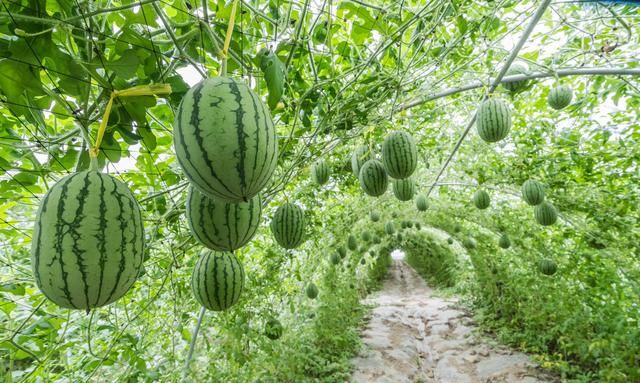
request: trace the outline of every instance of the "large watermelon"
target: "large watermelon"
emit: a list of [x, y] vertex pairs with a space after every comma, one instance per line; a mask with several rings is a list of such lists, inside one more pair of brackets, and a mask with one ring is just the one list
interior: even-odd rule
[[489, 98], [482, 102], [477, 112], [476, 126], [479, 136], [485, 141], [491, 143], [499, 141], [505, 138], [508, 134], [511, 128], [511, 112], [508, 105], [502, 100], [494, 98]]
[[221, 251], [233, 251], [247, 244], [252, 238], [258, 229], [261, 218], [261, 207], [262, 203], [260, 193], [247, 202], [231, 203], [206, 196], [193, 187], [190, 186], [186, 204], [186, 218], [192, 233], [199, 242], [211, 249]]
[[66, 176], [53, 185], [41, 200], [32, 237], [31, 260], [36, 283], [45, 296], [61, 307], [88, 310], [114, 302], [125, 294], [135, 281], [142, 268], [144, 247], [144, 231], [142, 218], [138, 203], [126, 185], [112, 176], [95, 171], [89, 170]]
[[185, 94], [177, 111], [173, 129], [174, 147], [178, 161], [186, 177], [193, 185], [207, 196], [231, 202], [249, 201], [268, 183], [275, 169], [278, 156], [277, 138], [270, 113], [259, 97], [242, 81], [224, 77], [214, 77], [202, 81], [194, 86]]
[[410, 177], [417, 167], [417, 148], [415, 142], [411, 136], [405, 132], [397, 131], [388, 135], [383, 142], [382, 151], [382, 157], [384, 166], [389, 176], [396, 179], [404, 179]]
[[416, 190], [414, 182], [411, 178], [407, 178], [403, 179], [397, 179], [393, 180], [393, 192], [396, 198], [401, 201], [408, 201], [412, 199], [414, 195]]
[[544, 201], [545, 195], [544, 188], [542, 184], [537, 181], [533, 180], [528, 180], [523, 183], [521, 188], [522, 196], [526, 203], [533, 206], [538, 205]]
[[386, 191], [388, 186], [388, 177], [383, 165], [380, 161], [374, 160], [372, 159], [363, 164], [360, 170], [359, 179], [362, 190], [367, 194], [375, 197], [383, 195]]
[[312, 169], [312, 175], [314, 182], [319, 185], [323, 185], [327, 183], [329, 179], [330, 173], [330, 169], [328, 164], [324, 160], [320, 159], [313, 164]]
[[535, 218], [538, 223], [545, 226], [553, 225], [557, 220], [557, 212], [555, 207], [550, 203], [545, 201], [538, 205], [534, 207], [534, 212]]
[[541, 259], [538, 263], [538, 268], [540, 272], [546, 275], [551, 275], [555, 274], [557, 270], [557, 266], [555, 262], [553, 260], [547, 259]]
[[356, 177], [359, 177], [361, 167], [365, 163], [373, 158], [372, 154], [368, 145], [361, 145], [356, 148], [352, 154], [351, 161], [351, 165], [353, 173]]
[[427, 195], [421, 194], [417, 196], [416, 201], [416, 206], [419, 212], [420, 211], [426, 211], [428, 208], [428, 200], [426, 196]]
[[196, 300], [207, 309], [215, 311], [222, 311], [229, 308], [238, 302], [244, 286], [245, 273], [242, 265], [234, 254], [223, 252], [218, 252], [210, 250], [205, 250], [201, 254], [194, 268], [192, 276], [192, 287]]
[[[530, 81], [528, 80], [522, 80], [506, 83], [502, 83], [503, 87], [512, 93], [517, 93], [522, 91], [526, 89], [529, 85]], [[506, 76], [518, 75], [523, 74], [528, 74], [528, 69], [524, 65], [516, 63], [512, 65], [506, 72]]]
[[559, 110], [564, 108], [570, 104], [572, 100], [573, 94], [572, 89], [569, 87], [564, 85], [560, 85], [551, 89], [548, 95], [547, 101], [549, 105], [554, 109]]
[[473, 198], [473, 202], [477, 209], [485, 209], [489, 207], [490, 205], [490, 198], [488, 194], [485, 190], [479, 190], [474, 193]]
[[286, 203], [278, 207], [273, 217], [270, 227], [276, 241], [285, 249], [292, 249], [297, 247], [303, 242], [305, 223], [304, 213], [302, 209], [293, 203]]

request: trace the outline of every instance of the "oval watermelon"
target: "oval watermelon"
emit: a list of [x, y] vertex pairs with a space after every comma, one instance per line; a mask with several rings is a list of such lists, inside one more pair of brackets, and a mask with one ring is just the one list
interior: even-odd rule
[[429, 205], [428, 202], [426, 195], [422, 194], [420, 194], [416, 199], [416, 206], [419, 212], [420, 211], [425, 211], [427, 210]]
[[390, 222], [385, 223], [385, 230], [386, 234], [391, 235], [395, 233], [395, 228], [393, 222], [389, 221]]
[[414, 139], [406, 132], [397, 131], [388, 135], [383, 142], [382, 151], [382, 157], [384, 166], [387, 173], [391, 178], [400, 179], [404, 179], [410, 177], [417, 167], [417, 148]]
[[268, 183], [275, 169], [278, 156], [278, 149], [276, 133], [270, 113], [261, 100], [244, 82], [226, 77], [212, 77], [199, 82], [186, 93], [178, 108], [173, 128], [174, 147], [178, 161], [187, 179], [200, 191], [210, 197], [230, 202], [247, 202], [261, 191]]
[[305, 290], [306, 294], [309, 299], [314, 299], [318, 297], [319, 291], [316, 285], [312, 282], [310, 282], [307, 286]]
[[541, 259], [538, 263], [538, 268], [540, 272], [546, 275], [553, 275], [557, 272], [557, 267], [556, 263], [552, 260], [548, 259]]
[[504, 249], [508, 249], [511, 245], [511, 242], [507, 234], [502, 234], [499, 240], [499, 246]]
[[32, 237], [31, 258], [36, 284], [46, 297], [61, 307], [88, 310], [114, 302], [125, 294], [134, 283], [143, 266], [144, 248], [144, 230], [141, 212], [135, 197], [125, 184], [112, 176], [92, 170], [66, 176], [54, 184], [41, 200]]
[[412, 200], [416, 190], [414, 182], [411, 178], [406, 178], [404, 179], [397, 179], [393, 180], [393, 192], [396, 198], [401, 201], [407, 201]]
[[247, 202], [231, 203], [207, 197], [192, 186], [189, 189], [186, 205], [186, 215], [188, 224], [193, 235], [200, 243], [213, 250], [224, 251], [233, 251], [247, 244], [254, 236], [260, 224], [261, 217], [262, 201], [259, 193]]
[[473, 198], [473, 202], [476, 207], [477, 208], [482, 210], [488, 208], [490, 205], [490, 198], [488, 194], [485, 190], [479, 190], [474, 193]]
[[377, 197], [382, 195], [386, 192], [388, 185], [388, 177], [383, 165], [380, 161], [374, 160], [369, 160], [362, 165], [359, 176], [360, 186], [365, 193], [371, 196]]
[[265, 324], [265, 328], [264, 332], [266, 337], [272, 340], [277, 340], [282, 336], [283, 332], [283, 327], [281, 323], [275, 318], [269, 318]]
[[[530, 82], [529, 80], [522, 80], [506, 83], [502, 83], [503, 87], [512, 93], [518, 93], [524, 90], [529, 86]], [[523, 74], [528, 74], [528, 69], [524, 65], [517, 63], [512, 65], [506, 72], [506, 76], [518, 75]]]
[[555, 207], [550, 203], [545, 201], [538, 205], [534, 207], [534, 215], [537, 222], [542, 225], [546, 226], [553, 225], [557, 220], [557, 212]]
[[315, 162], [312, 167], [312, 175], [314, 182], [319, 185], [323, 185], [327, 183], [329, 179], [330, 174], [330, 170], [329, 165], [322, 159]]
[[538, 205], [544, 201], [545, 195], [544, 189], [543, 185], [539, 182], [534, 180], [528, 180], [523, 183], [521, 189], [522, 197], [527, 204], [534, 206]]
[[468, 249], [475, 249], [477, 246], [476, 242], [473, 238], [469, 237], [468, 237], [463, 240], [463, 246]]
[[568, 106], [571, 102], [573, 97], [573, 93], [571, 88], [562, 84], [551, 89], [548, 95], [547, 100], [549, 105], [554, 109], [559, 110], [564, 108]]
[[234, 254], [228, 253], [218, 252], [210, 250], [204, 250], [200, 256], [194, 268], [191, 283], [193, 292], [197, 301], [204, 307], [209, 310], [220, 311], [226, 310], [238, 302], [244, 286], [245, 273], [242, 265]]
[[349, 235], [347, 242], [347, 246], [349, 250], [354, 251], [356, 251], [358, 247], [358, 245], [356, 237], [353, 235]]
[[504, 139], [508, 134], [511, 128], [511, 112], [509, 106], [502, 100], [494, 98], [489, 98], [482, 102], [477, 112], [476, 127], [479, 135], [485, 142], [493, 143]]
[[284, 203], [283, 205], [279, 206], [274, 215], [270, 227], [273, 235], [279, 245], [286, 249], [293, 249], [297, 247], [302, 243], [304, 238], [305, 222], [304, 213], [302, 209], [293, 203]]

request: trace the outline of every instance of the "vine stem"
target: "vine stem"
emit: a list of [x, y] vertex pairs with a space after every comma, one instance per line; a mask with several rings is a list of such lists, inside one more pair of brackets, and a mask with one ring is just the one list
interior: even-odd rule
[[[500, 83], [511, 65], [518, 55], [520, 51], [547, 9], [551, 2], [551, 0], [544, 0], [541, 3], [517, 44], [511, 52], [496, 78], [493, 81], [487, 93], [483, 98], [483, 100], [487, 98], [489, 94], [493, 93]], [[434, 184], [438, 183], [442, 175], [448, 166], [476, 121], [477, 116], [477, 112], [474, 113], [446, 161], [443, 165], [434, 181]], [[427, 192], [427, 197], [429, 197], [434, 188], [432, 185]]]
[[231, 10], [229, 22], [226, 33], [223, 49], [221, 53], [222, 64], [221, 69], [221, 76], [226, 76], [227, 64], [227, 54], [229, 49], [231, 38], [233, 32], [235, 21], [237, 6], [239, 0], [234, 0]]
[[204, 315], [205, 315], [206, 309], [203, 307], [200, 312], [198, 318], [195, 328], [194, 327], [192, 338], [190, 343], [187, 357], [185, 361], [183, 376], [183, 381], [185, 380], [188, 374], [189, 370], [189, 365], [193, 356], [195, 344]]

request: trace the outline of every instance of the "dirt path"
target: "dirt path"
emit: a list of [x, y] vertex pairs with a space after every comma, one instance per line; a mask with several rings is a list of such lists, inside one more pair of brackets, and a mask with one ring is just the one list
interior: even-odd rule
[[485, 341], [477, 340], [471, 333], [474, 327], [472, 319], [451, 300], [439, 298], [403, 260], [394, 259], [390, 273], [381, 291], [369, 297], [366, 302], [375, 306], [363, 334], [364, 349], [354, 361], [353, 382], [401, 383], [406, 382], [417, 383], [422, 382], [489, 383], [506, 382], [536, 383], [552, 381], [530, 363], [527, 355], [496, 346], [491, 346]]

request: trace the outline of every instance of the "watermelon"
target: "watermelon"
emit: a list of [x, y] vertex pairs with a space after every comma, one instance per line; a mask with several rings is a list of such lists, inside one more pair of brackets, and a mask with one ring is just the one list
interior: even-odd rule
[[293, 249], [297, 247], [303, 242], [305, 226], [305, 219], [303, 209], [292, 203], [285, 203], [276, 210], [270, 225], [272, 233], [278, 244], [286, 249]]
[[395, 233], [395, 228], [393, 222], [389, 221], [390, 222], [385, 223], [385, 232], [389, 235], [391, 235]]
[[340, 255], [337, 253], [333, 253], [330, 257], [330, 262], [335, 265], [339, 264], [341, 259]]
[[186, 216], [189, 227], [194, 237], [203, 245], [213, 250], [224, 251], [233, 251], [247, 244], [255, 234], [260, 224], [262, 200], [259, 193], [247, 202], [231, 203], [208, 197], [192, 186], [189, 189], [186, 205]]
[[361, 234], [361, 236], [362, 240], [366, 242], [370, 242], [372, 239], [371, 234], [367, 231], [363, 231]]
[[485, 190], [479, 190], [474, 193], [473, 198], [473, 202], [476, 207], [477, 208], [482, 210], [488, 208], [490, 205], [490, 198], [488, 194]]
[[402, 241], [403, 238], [401, 233], [398, 233], [397, 235], [397, 239], [398, 241]]
[[363, 257], [364, 258], [361, 258], [360, 262], [363, 266], [364, 265], [366, 264], [366, 259]]
[[449, 244], [453, 244], [454, 242], [453, 238], [449, 237], [447, 240], [448, 245]]
[[[502, 83], [503, 87], [512, 93], [518, 93], [524, 90], [529, 86], [530, 82], [529, 80], [521, 80], [513, 82], [506, 83]], [[506, 76], [509, 76], [523, 74], [528, 74], [528, 69], [524, 65], [520, 64], [514, 64], [506, 71]]]
[[463, 240], [463, 246], [468, 249], [475, 249], [477, 245], [475, 240], [473, 238], [469, 237], [468, 237]]
[[87, 310], [112, 303], [124, 295], [134, 283], [142, 269], [145, 243], [143, 222], [140, 208], [133, 194], [125, 184], [112, 176], [93, 170], [88, 170], [65, 176], [53, 185], [41, 200], [37, 213], [32, 237], [31, 254], [32, 268], [37, 286], [46, 297], [61, 307]]
[[371, 159], [363, 164], [360, 170], [359, 179], [362, 190], [368, 195], [377, 197], [382, 195], [386, 192], [388, 185], [388, 177], [383, 165], [380, 161]]
[[370, 218], [372, 222], [378, 222], [380, 219], [380, 215], [379, 213], [375, 211], [371, 211], [370, 214]]
[[564, 108], [568, 106], [571, 102], [573, 97], [573, 93], [571, 88], [562, 84], [551, 89], [548, 95], [547, 99], [549, 106], [554, 109], [559, 110]]
[[391, 216], [395, 219], [396, 218], [398, 218], [398, 213], [396, 212], [392, 212]]
[[455, 224], [453, 229], [454, 233], [457, 233], [461, 232], [462, 228], [460, 224]]
[[322, 159], [315, 162], [312, 167], [312, 177], [315, 183], [319, 185], [323, 185], [327, 183], [329, 179], [330, 174], [330, 170], [329, 165]]
[[186, 93], [179, 105], [173, 127], [174, 147], [177, 159], [186, 178], [200, 191], [209, 197], [231, 202], [247, 202], [255, 196], [268, 184], [275, 169], [278, 156], [278, 149], [276, 133], [270, 113], [259, 97], [242, 81], [224, 77], [212, 77], [199, 82]]
[[542, 184], [537, 181], [533, 180], [528, 180], [523, 183], [521, 188], [522, 196], [526, 203], [533, 206], [538, 205], [544, 201], [545, 195], [544, 188]]
[[309, 299], [313, 299], [317, 298], [319, 291], [316, 285], [312, 282], [310, 282], [307, 286], [305, 290], [306, 294]]
[[358, 245], [356, 237], [353, 235], [349, 235], [347, 242], [347, 246], [349, 250], [354, 251], [356, 251], [358, 247]]
[[373, 243], [376, 244], [380, 244], [381, 242], [381, 241], [380, 237], [376, 236], [374, 236], [372, 240]]
[[417, 167], [417, 148], [414, 139], [406, 132], [397, 131], [388, 135], [383, 142], [382, 151], [382, 155], [383, 163], [387, 173], [391, 178], [398, 179], [404, 179], [410, 177]]
[[407, 221], [407, 228], [412, 228], [414, 225], [413, 221]]
[[511, 246], [511, 242], [507, 234], [502, 234], [500, 238], [498, 243], [501, 248], [506, 249], [507, 249]]
[[359, 177], [361, 167], [365, 163], [373, 158], [372, 154], [368, 145], [361, 145], [356, 148], [352, 154], [351, 161], [351, 166], [353, 173], [356, 177]]
[[541, 259], [538, 263], [538, 268], [540, 272], [546, 275], [551, 275], [555, 274], [557, 270], [557, 266], [553, 260], [547, 259]]
[[282, 336], [283, 332], [283, 327], [281, 323], [275, 318], [270, 318], [266, 321], [265, 326], [264, 333], [266, 337], [272, 340], [277, 340]]
[[417, 230], [421, 230], [421, 226], [419, 222], [415, 222], [414, 225]]
[[245, 273], [242, 265], [234, 254], [226, 252], [218, 252], [210, 250], [205, 250], [201, 254], [195, 266], [193, 271], [191, 284], [194, 295], [197, 301], [208, 310], [219, 311], [226, 310], [238, 302], [244, 286]]
[[411, 178], [407, 178], [403, 179], [399, 179], [393, 180], [393, 192], [396, 198], [401, 201], [408, 201], [412, 199], [414, 195], [416, 190], [414, 182]]
[[538, 205], [534, 207], [534, 215], [537, 222], [542, 225], [546, 226], [553, 225], [557, 220], [557, 212], [555, 208], [551, 203], [545, 201]]
[[337, 252], [340, 256], [342, 258], [346, 257], [347, 253], [347, 251], [345, 247], [343, 246], [339, 246], [337, 250]]
[[477, 112], [476, 127], [479, 135], [485, 142], [493, 143], [504, 139], [508, 134], [511, 128], [511, 112], [509, 106], [502, 100], [494, 98], [489, 98], [482, 102]]
[[427, 195], [421, 194], [417, 196], [416, 201], [416, 206], [419, 212], [420, 211], [426, 211], [428, 208], [428, 200], [426, 196]]

